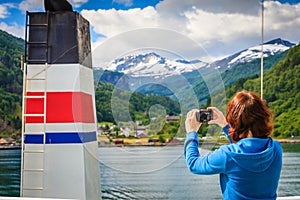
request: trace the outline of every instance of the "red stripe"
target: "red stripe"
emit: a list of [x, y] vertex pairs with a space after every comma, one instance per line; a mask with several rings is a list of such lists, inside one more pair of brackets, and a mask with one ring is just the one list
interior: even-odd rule
[[[42, 97], [40, 98], [26, 98], [26, 102], [25, 113], [28, 114], [44, 114], [44, 98]], [[25, 118], [25, 122], [28, 123], [43, 123], [44, 121], [44, 117], [42, 116], [26, 116]], [[28, 92], [27, 91], [26, 96], [42, 96], [45, 94], [42, 92]]]
[[26, 95], [29, 96], [43, 96], [44, 94], [44, 92], [27, 92]]
[[44, 98], [27, 98], [26, 101], [26, 114], [43, 114], [44, 112]]
[[44, 117], [42, 116], [29, 116], [25, 118], [25, 123], [44, 123]]
[[[95, 122], [93, 106], [92, 95], [87, 94], [82, 92], [48, 92], [46, 95], [46, 123], [73, 123], [77, 122], [88, 123], [93, 123]], [[38, 99], [27, 99], [26, 104], [26, 114], [42, 114], [41, 111], [43, 111], [43, 99], [38, 98]], [[43, 117], [35, 117], [27, 116], [26, 119], [26, 123], [43, 123]], [[39, 96], [39, 91], [35, 95], [34, 92], [30, 92], [32, 96]], [[36, 100], [32, 102], [31, 100]]]

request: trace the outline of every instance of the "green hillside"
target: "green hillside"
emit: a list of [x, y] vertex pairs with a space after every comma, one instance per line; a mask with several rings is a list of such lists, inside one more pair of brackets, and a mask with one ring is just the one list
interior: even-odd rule
[[[226, 70], [221, 72], [221, 77], [224, 84], [225, 89], [226, 88], [234, 84], [236, 82], [241, 80], [239, 79], [247, 79], [252, 77], [256, 77], [256, 78], [260, 76], [260, 59], [256, 59], [250, 62], [242, 63], [241, 63], [234, 66]], [[205, 82], [201, 77], [200, 79], [198, 74], [198, 80], [194, 81], [190, 81], [195, 85], [194, 88], [199, 100], [202, 104], [207, 104], [206, 100], [208, 99], [210, 95], [207, 87]], [[267, 70], [271, 68], [272, 67], [286, 56], [287, 52], [288, 51], [286, 51], [279, 54], [270, 56], [264, 59], [264, 69]], [[209, 80], [211, 76], [210, 74], [207, 74], [207, 79]], [[216, 75], [212, 75], [213, 78]], [[192, 78], [195, 79], [195, 77]], [[191, 79], [191, 74], [190, 77]]]
[[21, 105], [22, 97], [21, 99], [22, 91], [22, 72], [20, 69], [20, 57], [23, 53], [24, 47], [24, 41], [13, 36], [5, 32], [0, 30], [0, 133], [3, 134], [20, 133], [21, 123]]
[[[148, 112], [152, 105], [159, 105], [163, 106], [166, 111], [166, 114], [170, 113], [179, 114], [180, 112], [180, 107], [178, 102], [176, 102], [165, 96], [159, 96], [151, 94], [144, 95], [144, 94], [136, 92], [132, 93], [125, 91], [118, 90], [113, 84], [105, 83], [100, 81], [97, 86], [95, 95], [96, 101], [97, 117], [98, 121], [114, 122], [114, 117], [112, 112], [112, 108], [116, 108], [116, 110], [120, 110], [118, 119], [124, 122], [130, 121], [141, 120], [143, 121], [146, 120], [143, 124], [149, 123], [149, 119], [147, 116], [143, 116], [143, 113]], [[131, 119], [127, 119], [126, 116], [127, 97], [129, 97], [129, 111]], [[112, 104], [112, 97], [114, 100]]]
[[[284, 138], [294, 136], [300, 136], [300, 65], [300, 45], [297, 45], [289, 50], [285, 58], [279, 62], [272, 68], [265, 72], [264, 79], [264, 97], [267, 101], [269, 105], [275, 116], [274, 117], [275, 126], [274, 135], [276, 137], [280, 137]], [[253, 78], [251, 79], [241, 79], [236, 83], [230, 87], [226, 89], [226, 94], [229, 99], [238, 91], [243, 89], [260, 93], [260, 78]]]
[[[225, 87], [231, 86], [233, 84], [240, 79], [245, 78], [253, 77], [256, 76], [260, 76], [260, 62], [261, 62], [260, 58], [254, 60], [250, 62], [242, 63], [230, 68], [225, 71], [221, 73], [222, 79], [224, 82]], [[264, 58], [264, 70], [268, 70], [281, 60], [285, 58], [287, 51], [284, 51], [284, 52]]]

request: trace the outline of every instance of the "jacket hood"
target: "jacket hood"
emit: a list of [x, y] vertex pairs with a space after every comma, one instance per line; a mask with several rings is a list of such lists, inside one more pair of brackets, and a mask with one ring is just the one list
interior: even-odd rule
[[234, 162], [242, 168], [252, 172], [261, 172], [267, 170], [272, 163], [275, 157], [276, 152], [275, 149], [276, 142], [275, 142], [270, 138], [245, 138], [234, 144], [228, 145], [226, 151], [231, 157]]

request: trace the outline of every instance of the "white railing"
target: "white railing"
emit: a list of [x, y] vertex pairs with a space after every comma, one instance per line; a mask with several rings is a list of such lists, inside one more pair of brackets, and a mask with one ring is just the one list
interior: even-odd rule
[[300, 196], [291, 196], [289, 197], [278, 197], [277, 200], [300, 200]]

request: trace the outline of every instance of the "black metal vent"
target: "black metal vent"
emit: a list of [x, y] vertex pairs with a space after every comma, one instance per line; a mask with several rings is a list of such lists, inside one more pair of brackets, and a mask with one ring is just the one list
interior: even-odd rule
[[25, 59], [28, 64], [62, 64], [79, 63], [91, 68], [92, 67], [90, 37], [89, 22], [76, 12], [59, 12], [31, 13], [27, 12], [26, 25], [26, 46]]

